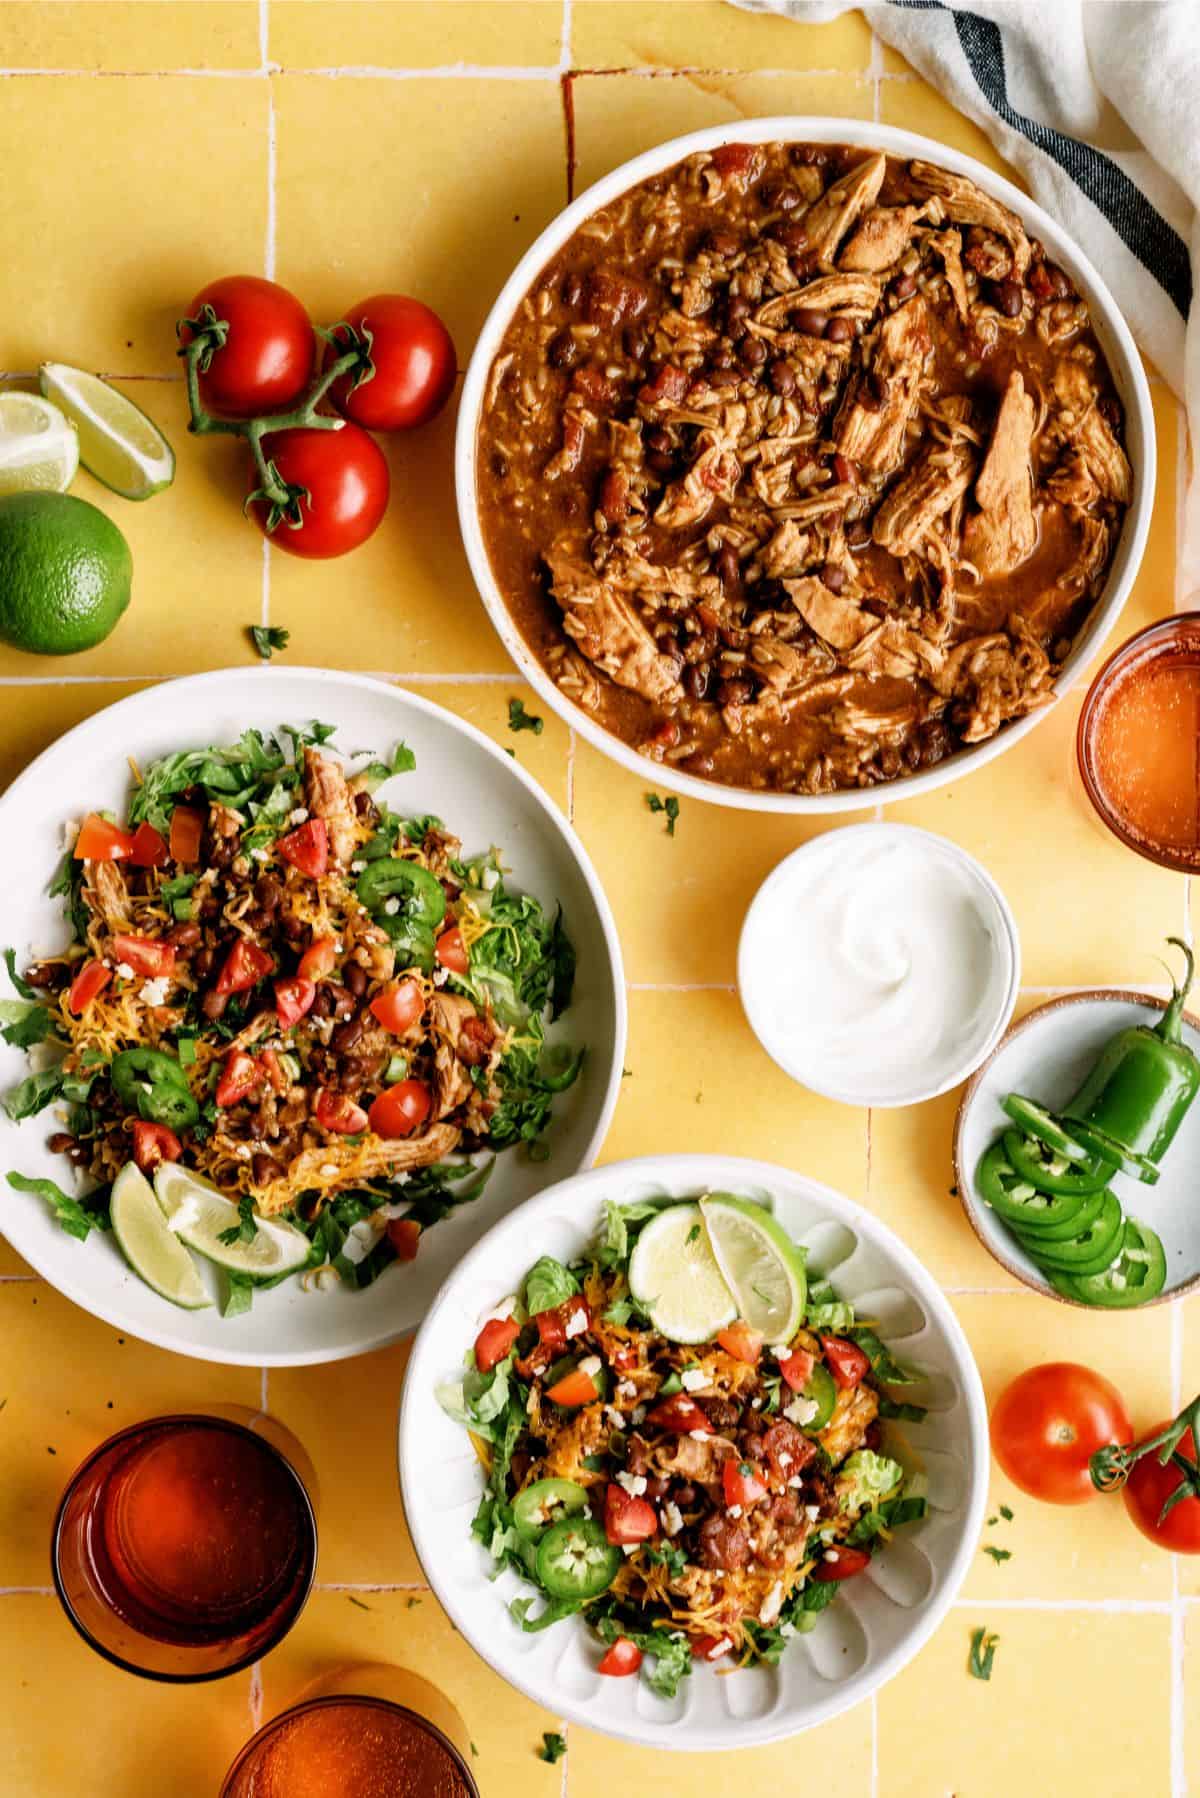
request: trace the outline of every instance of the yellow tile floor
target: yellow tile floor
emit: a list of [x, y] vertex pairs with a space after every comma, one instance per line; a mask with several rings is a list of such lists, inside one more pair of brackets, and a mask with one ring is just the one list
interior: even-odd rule
[[[915, 128], [1001, 166], [986, 138], [875, 40], [859, 14], [809, 29], [739, 13], [715, 0], [0, 0], [0, 379], [20, 380], [51, 356], [118, 376], [177, 442], [180, 474], [170, 493], [139, 509], [79, 481], [76, 490], [113, 511], [135, 549], [135, 606], [108, 644], [61, 667], [0, 650], [0, 782], [66, 728], [148, 680], [246, 660], [245, 625], [267, 618], [290, 628], [295, 659], [382, 672], [415, 686], [507, 742], [506, 699], [521, 691], [474, 595], [458, 540], [451, 481], [452, 418], [391, 450], [394, 506], [376, 540], [349, 562], [310, 566], [263, 549], [237, 514], [241, 472], [227, 445], [187, 441], [171, 323], [207, 278], [236, 268], [280, 276], [322, 316], [385, 286], [421, 293], [448, 317], [463, 361], [501, 276], [568, 195], [635, 151], [687, 128], [765, 112], [831, 111]], [[1154, 1554], [1111, 1504], [1068, 1515], [1038, 1507], [993, 1478], [993, 1505], [1012, 1501], [1003, 1566], [980, 1555], [943, 1629], [879, 1698], [798, 1743], [688, 1763], [650, 1755], [572, 1726], [565, 1762], [551, 1769], [534, 1752], [550, 1718], [506, 1688], [454, 1634], [422, 1580], [398, 1504], [392, 1444], [405, 1347], [347, 1366], [262, 1373], [201, 1367], [120, 1337], [47, 1290], [0, 1240], [0, 1786], [5, 1798], [211, 1798], [221, 1771], [252, 1726], [339, 1659], [394, 1658], [441, 1684], [466, 1717], [486, 1798], [597, 1798], [619, 1788], [717, 1795], [817, 1777], [830, 1798], [1007, 1798], [1032, 1791], [1165, 1798], [1200, 1789], [1200, 1677], [1184, 1646], [1200, 1644], [1200, 1567]], [[551, 719], [515, 749], [578, 826], [617, 909], [631, 987], [630, 1069], [603, 1159], [684, 1146], [761, 1153], [833, 1182], [898, 1227], [952, 1295], [991, 1393], [1031, 1358], [1077, 1357], [1117, 1376], [1141, 1422], [1166, 1414], [1200, 1382], [1200, 1302], [1119, 1320], [1070, 1312], [1021, 1291], [980, 1249], [949, 1193], [953, 1096], [904, 1113], [861, 1114], [797, 1090], [764, 1058], [745, 1025], [733, 988], [735, 931], [758, 880], [815, 827], [686, 804], [674, 841], [643, 807], [644, 784], [615, 769]], [[313, 1452], [323, 1491], [320, 1589], [291, 1638], [252, 1675], [188, 1691], [136, 1684], [88, 1654], [62, 1618], [48, 1584], [47, 1533], [60, 1482], [89, 1443], [135, 1416], [221, 1400], [268, 1403]], [[1006, 887], [1022, 926], [1028, 1006], [1055, 987], [1144, 980], [1157, 938], [1188, 923], [1187, 884], [1135, 862], [1089, 824], [1071, 785], [1075, 698], [972, 782], [891, 809], [979, 853]], [[1120, 631], [1172, 609], [1183, 424], [1172, 396], [1155, 382], [1161, 478], [1150, 549]], [[966, 1677], [967, 1636], [981, 1622], [1002, 1638], [990, 1685]]]

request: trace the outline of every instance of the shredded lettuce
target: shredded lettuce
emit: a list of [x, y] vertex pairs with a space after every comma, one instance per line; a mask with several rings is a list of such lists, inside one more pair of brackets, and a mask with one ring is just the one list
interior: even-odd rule
[[40, 1197], [51, 1207], [55, 1220], [65, 1232], [84, 1241], [94, 1227], [109, 1229], [108, 1203], [110, 1188], [101, 1188], [81, 1201], [65, 1192], [53, 1181], [47, 1178], [34, 1178], [9, 1171], [6, 1182], [16, 1190]]
[[27, 1048], [44, 1041], [56, 1032], [56, 1019], [45, 1006], [34, 1000], [18, 999], [0, 1001], [0, 1035], [7, 1044], [20, 1048]]
[[838, 1471], [837, 1490], [841, 1509], [846, 1512], [866, 1509], [892, 1494], [903, 1482], [904, 1470], [897, 1461], [867, 1449], [859, 1449], [849, 1455]]

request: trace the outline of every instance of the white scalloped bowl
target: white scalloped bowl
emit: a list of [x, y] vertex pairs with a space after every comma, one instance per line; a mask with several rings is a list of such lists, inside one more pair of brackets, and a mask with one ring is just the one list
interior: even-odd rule
[[[410, 1532], [429, 1583], [460, 1632], [504, 1679], [550, 1712], [616, 1737], [658, 1749], [723, 1750], [766, 1743], [814, 1726], [861, 1702], [901, 1669], [934, 1631], [958, 1592], [976, 1545], [986, 1505], [989, 1456], [986, 1404], [977, 1369], [960, 1326], [934, 1280], [893, 1232], [849, 1199], [802, 1175], [764, 1162], [730, 1156], [661, 1155], [618, 1163], [564, 1180], [505, 1217], [467, 1254], [436, 1297], [416, 1338], [406, 1377], [398, 1429], [401, 1486]], [[930, 1409], [922, 1424], [885, 1425], [884, 1447], [928, 1478], [929, 1516], [897, 1537], [820, 1617], [814, 1631], [791, 1642], [778, 1667], [724, 1673], [697, 1662], [675, 1700], [660, 1699], [639, 1679], [613, 1680], [597, 1674], [602, 1647], [579, 1618], [537, 1634], [522, 1634], [507, 1612], [509, 1598], [531, 1589], [509, 1571], [490, 1581], [491, 1562], [468, 1528], [483, 1487], [483, 1472], [464, 1431], [440, 1410], [434, 1386], [457, 1370], [481, 1323], [542, 1253], [569, 1260], [584, 1251], [607, 1199], [629, 1202], [652, 1195], [684, 1197], [715, 1189], [773, 1201], [774, 1214], [809, 1251], [810, 1269], [828, 1275], [922, 1378], [904, 1392]]]

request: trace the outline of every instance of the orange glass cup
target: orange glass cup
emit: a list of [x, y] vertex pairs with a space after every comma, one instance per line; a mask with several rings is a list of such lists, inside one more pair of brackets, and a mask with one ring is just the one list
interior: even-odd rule
[[66, 1615], [90, 1647], [125, 1670], [161, 1681], [192, 1682], [223, 1677], [249, 1665], [278, 1643], [294, 1623], [308, 1596], [316, 1570], [315, 1476], [297, 1440], [272, 1418], [232, 1407], [218, 1415], [176, 1415], [153, 1418], [117, 1433], [94, 1450], [73, 1475], [60, 1502], [52, 1537], [52, 1576]]
[[1076, 744], [1078, 771], [1087, 799], [1101, 823], [1128, 848], [1159, 865], [1185, 874], [1200, 871], [1200, 611], [1174, 615], [1135, 634], [1110, 657], [1090, 686], [1081, 711]]
[[481, 1798], [468, 1762], [470, 1747], [465, 1725], [450, 1702], [431, 1683], [401, 1667], [370, 1663], [345, 1668], [314, 1683], [299, 1701], [264, 1726], [243, 1748], [220, 1788], [220, 1798], [371, 1798], [386, 1792], [389, 1798]]

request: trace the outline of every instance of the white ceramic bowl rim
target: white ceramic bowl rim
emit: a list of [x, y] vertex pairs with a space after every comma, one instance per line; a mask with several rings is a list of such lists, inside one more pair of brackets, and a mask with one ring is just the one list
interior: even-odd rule
[[[398, 1415], [398, 1463], [406, 1516], [417, 1556], [439, 1601], [465, 1639], [505, 1680], [535, 1702], [586, 1727], [657, 1749], [712, 1751], [773, 1742], [825, 1721], [862, 1701], [900, 1671], [934, 1633], [951, 1606], [972, 1563], [987, 1504], [990, 1457], [986, 1398], [970, 1346], [950, 1303], [934, 1279], [900, 1237], [874, 1215], [830, 1187], [767, 1162], [729, 1155], [663, 1154], [608, 1164], [564, 1181], [524, 1203], [490, 1230], [465, 1256], [431, 1303], [411, 1352]], [[682, 1734], [641, 1726], [637, 1718], [598, 1716], [585, 1704], [525, 1677], [520, 1656], [503, 1657], [503, 1643], [481, 1627], [475, 1610], [460, 1601], [450, 1581], [441, 1579], [442, 1561], [428, 1528], [422, 1495], [428, 1483], [428, 1447], [418, 1410], [449, 1368], [424, 1364], [444, 1307], [466, 1316], [456, 1297], [459, 1285], [470, 1285], [477, 1269], [497, 1261], [497, 1241], [520, 1228], [529, 1265], [538, 1256], [538, 1220], [562, 1205], [569, 1187], [571, 1212], [586, 1228], [580, 1247], [598, 1219], [600, 1202], [621, 1186], [664, 1189], [677, 1194], [713, 1189], [780, 1191], [799, 1182], [812, 1202], [891, 1262], [896, 1282], [909, 1290], [943, 1332], [960, 1382], [973, 1478], [963, 1500], [960, 1540], [942, 1571], [942, 1585], [894, 1648], [881, 1652], [868, 1673], [855, 1673], [843, 1687], [834, 1686], [799, 1724], [785, 1713], [763, 1721], [751, 1719], [724, 1728], [689, 1719]], [[506, 1244], [500, 1256], [508, 1275]]]
[[1055, 683], [1055, 701], [1076, 682], [1115, 624], [1137, 574], [1149, 530], [1155, 492], [1156, 440], [1149, 386], [1134, 340], [1098, 270], [1057, 222], [1015, 185], [964, 153], [915, 133], [858, 119], [783, 115], [732, 122], [682, 135], [641, 153], [595, 182], [550, 223], [516, 265], [484, 322], [466, 374], [456, 430], [455, 475], [460, 529], [474, 580], [492, 623], [511, 657], [537, 693], [594, 747], [638, 776], [700, 801], [761, 812], [813, 814], [862, 810], [926, 793], [987, 763], [1020, 740], [1053, 708], [1048, 704], [1007, 725], [987, 741], [958, 752], [932, 768], [876, 787], [816, 795], [764, 792], [707, 781], [639, 754], [563, 694], [524, 640], [505, 603], [489, 561], [478, 518], [475, 468], [477, 432], [491, 365], [513, 313], [541, 271], [587, 216], [635, 185], [695, 153], [727, 143], [782, 141], [845, 142], [905, 158], [927, 160], [966, 176], [1013, 211], [1073, 278], [1089, 303], [1093, 327], [1108, 360], [1126, 412], [1126, 434], [1135, 487], [1103, 593], [1065, 661]]
[[[945, 1093], [962, 1082], [991, 1055], [1004, 1034], [1016, 1005], [1020, 984], [1021, 962], [1019, 933], [1011, 907], [993, 876], [980, 862], [952, 840], [916, 826], [886, 821], [872, 821], [820, 834], [788, 854], [763, 881], [748, 908], [739, 939], [737, 969], [739, 994], [746, 1017], [760, 1044], [783, 1071], [807, 1089], [838, 1102], [877, 1109], [894, 1109], [919, 1104]], [[811, 1069], [794, 1062], [748, 1000], [748, 968], [755, 951], [755, 933], [768, 900], [787, 882], [796, 863], [817, 853], [829, 854], [833, 845], [847, 848], [871, 835], [895, 838], [900, 833], [930, 843], [938, 854], [955, 862], [992, 902], [1004, 933], [998, 948], [1007, 963], [1002, 993], [991, 1022], [957, 1062], [946, 1064], [933, 1084], [916, 1085], [901, 1094], [875, 1094], [868, 1088], [843, 1088], [813, 1078]]]

